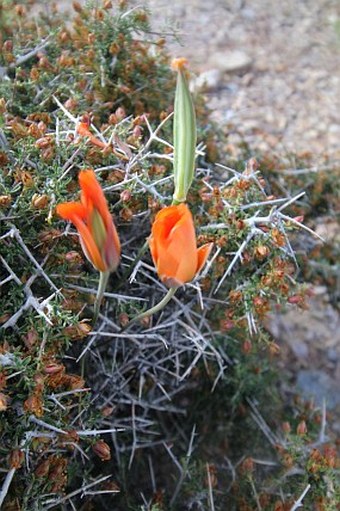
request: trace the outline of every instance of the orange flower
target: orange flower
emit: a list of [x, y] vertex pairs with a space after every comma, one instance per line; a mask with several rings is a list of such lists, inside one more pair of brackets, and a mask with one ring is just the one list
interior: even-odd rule
[[152, 227], [152, 232], [149, 241], [150, 251], [160, 279], [169, 287], [178, 287], [187, 282], [191, 281], [204, 265], [210, 253], [213, 243], [208, 243], [197, 249], [195, 230], [192, 215], [188, 207], [183, 204], [170, 206], [163, 209], [157, 214]]
[[79, 182], [81, 189], [81, 203], [71, 202], [57, 205], [57, 212], [63, 219], [71, 221], [75, 226], [79, 232], [81, 245], [86, 256], [93, 266], [101, 272], [107, 272], [114, 271], [118, 266], [120, 255], [120, 244], [117, 232], [108, 208], [108, 205], [101, 187], [97, 180], [93, 170], [84, 170], [79, 173]]
[[80, 136], [88, 138], [92, 144], [103, 149], [106, 149], [109, 145], [105, 143], [93, 135], [90, 131], [88, 122], [80, 122], [77, 128], [77, 132]]

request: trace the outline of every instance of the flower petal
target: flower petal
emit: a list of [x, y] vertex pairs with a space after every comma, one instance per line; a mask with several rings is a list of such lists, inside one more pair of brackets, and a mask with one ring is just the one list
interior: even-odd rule
[[213, 243], [207, 243], [197, 249], [197, 253], [198, 261], [196, 272], [197, 273], [202, 269], [206, 262], [209, 256], [213, 246]]
[[158, 212], [152, 226], [152, 232], [149, 238], [149, 245], [152, 257], [158, 271], [161, 266], [162, 274], [169, 265], [173, 268], [177, 268], [176, 260], [167, 257], [167, 250], [169, 242], [169, 236], [174, 226], [180, 217], [179, 213], [176, 206], [172, 206], [164, 208]]
[[80, 236], [80, 240], [85, 254], [93, 265], [97, 269], [102, 272], [109, 270], [106, 265], [90, 232], [90, 231], [83, 221], [76, 217], [72, 222], [73, 222], [78, 231]]
[[111, 218], [111, 222], [108, 227], [106, 241], [104, 247], [104, 258], [107, 265], [110, 271], [115, 271], [119, 263], [120, 257], [120, 253], [121, 249], [120, 242], [116, 228]]
[[91, 203], [99, 212], [102, 217], [105, 224], [107, 226], [109, 222], [112, 222], [112, 218], [108, 208], [108, 205], [102, 189], [99, 183], [93, 170], [89, 169], [85, 170], [79, 172], [79, 181], [82, 192], [82, 203], [87, 207]]
[[93, 233], [93, 229], [92, 220], [95, 209], [99, 214], [104, 223], [106, 231], [106, 238], [105, 242], [101, 248], [101, 251], [107, 267], [110, 271], [114, 271], [118, 265], [120, 257], [120, 243], [119, 238], [102, 189], [93, 170], [90, 169], [79, 172], [79, 181], [82, 191], [81, 200], [87, 210], [87, 224], [92, 235]]
[[194, 278], [197, 265], [197, 255], [195, 230], [191, 213], [185, 203], [180, 205], [172, 206], [165, 208], [158, 213], [152, 227], [152, 232], [149, 242], [151, 254], [158, 273], [162, 281], [166, 283], [175, 281], [181, 284], [188, 282]]
[[187, 207], [183, 205], [186, 209], [182, 208], [183, 215], [173, 228], [169, 236], [169, 242], [167, 252], [168, 257], [172, 256], [177, 262], [177, 267], [176, 271], [173, 275], [169, 275], [184, 283], [189, 282], [194, 278], [197, 266], [197, 254], [195, 230], [191, 213]]
[[85, 220], [87, 216], [87, 212], [85, 207], [82, 204], [74, 202], [67, 202], [69, 203], [64, 203], [57, 205], [56, 210], [57, 214], [62, 218], [66, 220], [73, 221], [74, 218], [77, 217], [80, 219]]
[[152, 228], [152, 233], [159, 242], [166, 244], [169, 240], [169, 236], [172, 230], [183, 215], [183, 214], [179, 208], [179, 206], [170, 206], [165, 208], [164, 208], [157, 214], [154, 222]]
[[86, 209], [82, 204], [69, 202], [71, 203], [63, 203], [58, 205], [56, 209], [58, 215], [64, 219], [72, 222], [78, 230], [80, 236], [80, 240], [85, 254], [92, 264], [100, 271], [106, 271], [106, 267], [89, 229], [85, 224], [84, 221], [87, 217], [87, 213]]
[[72, 222], [76, 227], [79, 233], [82, 247], [86, 256], [99, 271], [112, 271], [116, 269], [118, 265], [120, 256], [120, 243], [118, 235], [108, 208], [108, 205], [101, 187], [97, 180], [93, 170], [86, 170], [79, 173], [79, 182], [82, 190], [80, 203], [65, 203], [57, 206], [57, 213], [63, 218]]
[[151, 235], [148, 240], [149, 247], [154, 264], [156, 267], [157, 269], [158, 263], [158, 253], [157, 244], [154, 236]]

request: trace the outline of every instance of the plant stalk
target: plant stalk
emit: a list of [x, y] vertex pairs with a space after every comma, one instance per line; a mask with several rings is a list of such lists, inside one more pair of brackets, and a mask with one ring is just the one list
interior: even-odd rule
[[142, 313], [138, 315], [130, 321], [124, 329], [128, 327], [133, 323], [144, 318], [152, 315], [162, 310], [174, 296], [178, 288], [174, 287], [173, 287], [168, 290], [167, 294], [163, 297], [161, 301], [153, 307]]
[[100, 276], [99, 281], [97, 293], [94, 305], [93, 325], [94, 324], [95, 324], [98, 318], [100, 310], [100, 308], [103, 297], [108, 281], [110, 274], [110, 272], [100, 272]]

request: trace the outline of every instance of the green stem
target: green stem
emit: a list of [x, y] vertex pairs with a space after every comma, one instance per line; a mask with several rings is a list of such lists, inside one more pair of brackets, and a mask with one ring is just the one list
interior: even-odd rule
[[94, 324], [95, 324], [98, 318], [101, 304], [102, 300], [108, 281], [110, 274], [110, 272], [100, 272], [100, 275], [98, 287], [96, 298], [94, 305], [93, 325]]
[[172, 203], [171, 204], [172, 206], [177, 205], [181, 205], [179, 204], [185, 203], [185, 200], [181, 201], [178, 200], [173, 197]]
[[172, 287], [158, 304], [144, 312], [138, 315], [130, 321], [126, 327], [126, 328], [131, 325], [131, 324], [148, 316], [150, 316], [162, 310], [173, 297], [175, 294], [178, 288]]

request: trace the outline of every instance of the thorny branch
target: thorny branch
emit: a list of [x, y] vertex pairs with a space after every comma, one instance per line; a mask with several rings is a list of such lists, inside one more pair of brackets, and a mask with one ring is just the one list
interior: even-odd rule
[[298, 508], [303, 506], [303, 500], [306, 495], [310, 489], [312, 485], [308, 484], [297, 501], [295, 502], [290, 511], [296, 511]]
[[[129, 467], [132, 463], [138, 450], [158, 446], [165, 448], [179, 472], [179, 479], [172, 498], [171, 505], [175, 502], [188, 472], [187, 465], [193, 450], [195, 427], [192, 431], [187, 452], [186, 463], [183, 467], [167, 443], [171, 438], [172, 431], [165, 438], [159, 439], [155, 416], [162, 423], [162, 414], [171, 414], [175, 421], [177, 416], [185, 414], [185, 410], [176, 400], [177, 395], [195, 385], [188, 377], [199, 363], [208, 368], [210, 361], [215, 361], [218, 371], [212, 386], [212, 391], [232, 361], [222, 346], [217, 347], [215, 336], [206, 317], [208, 309], [219, 301], [211, 296], [202, 296], [197, 282], [186, 288], [185, 299], [174, 297], [172, 309], [164, 309], [159, 317], [153, 318], [144, 330], [137, 324], [123, 332], [115, 321], [117, 302], [138, 309], [148, 301], [156, 302], [164, 292], [164, 287], [154, 275], [154, 269], [141, 259], [135, 267], [130, 279], [131, 291], [127, 294], [111, 292], [104, 293], [107, 300], [105, 314], [100, 315], [98, 328], [89, 335], [75, 362], [81, 361], [86, 353], [87, 383], [92, 391], [91, 406], [101, 409], [107, 407], [113, 410], [120, 409], [119, 418], [114, 413], [101, 421], [102, 429], [80, 429], [76, 426], [84, 413], [82, 409], [72, 420], [72, 424], [80, 437], [90, 437], [105, 433], [111, 436], [118, 465], [126, 451], [130, 451]], [[260, 225], [279, 226], [285, 233], [285, 225], [290, 222], [308, 231], [313, 232], [299, 222], [282, 213], [284, 209], [301, 198], [303, 193], [295, 197], [265, 201], [259, 201], [241, 206], [242, 211], [254, 208], [254, 214], [245, 221], [249, 229], [215, 288], [214, 294], [219, 291], [242, 257], [249, 243], [256, 237], [264, 234]], [[48, 275], [44, 269], [45, 260], [41, 265], [27, 247], [17, 228], [13, 226], [3, 238], [14, 238], [36, 269], [23, 288], [27, 300], [2, 327], [14, 327], [24, 311], [32, 306], [50, 325], [51, 321], [45, 311], [47, 305], [60, 291], [51, 278], [58, 279], [58, 274]], [[107, 187], [106, 191], [120, 191], [129, 184], [138, 194], [147, 192], [165, 204], [166, 199], [162, 193], [162, 187], [172, 178], [168, 176], [147, 183], [143, 175], [132, 174], [134, 167], [148, 157], [172, 159], [172, 155], [165, 155], [149, 152], [152, 143], [156, 142], [172, 148], [171, 144], [161, 138], [159, 134], [163, 126], [170, 119], [171, 114], [154, 129], [145, 117], [149, 137], [135, 156], [131, 156], [125, 166], [125, 174], [122, 182]], [[254, 401], [249, 398], [248, 403], [251, 409], [251, 416], [272, 445], [276, 445], [278, 441], [261, 415]], [[45, 509], [50, 509], [71, 500], [74, 496], [85, 493], [94, 486], [107, 479], [105, 476], [59, 499], [45, 500]], [[36, 425], [38, 431], [28, 432], [32, 434], [42, 433], [54, 436], [67, 433], [62, 429], [32, 416], [30, 422]], [[37, 277], [42, 277], [54, 293], [41, 301], [32, 295], [31, 285]], [[63, 136], [76, 131], [78, 121], [58, 99], [53, 98], [66, 117], [66, 122], [71, 123], [64, 132], [58, 131], [58, 144]], [[139, 253], [141, 232], [137, 230], [125, 244], [130, 254]], [[12, 280], [22, 287], [22, 281], [5, 260], [0, 258], [9, 275], [0, 284], [4, 285]], [[62, 167], [58, 181], [63, 180], [73, 167], [74, 161], [78, 153], [78, 148]], [[201, 231], [228, 229], [228, 224], [218, 223], [204, 226]], [[94, 293], [95, 289], [75, 283], [68, 286], [83, 293]], [[256, 331], [255, 318], [248, 310], [246, 316], [250, 333]], [[224, 187], [245, 176], [234, 170], [221, 166], [233, 174]], [[203, 277], [207, 275], [220, 252], [218, 248], [203, 272]], [[210, 475], [208, 466], [209, 507], [213, 511], [214, 505]], [[63, 407], [62, 398], [68, 393], [52, 394], [49, 398]], [[0, 497], [7, 491], [14, 473], [8, 472]], [[130, 447], [118, 433], [123, 430], [131, 437]], [[152, 486], [156, 486], [151, 457], [149, 463]], [[253, 179], [261, 189], [256, 172], [250, 172], [246, 179]], [[273, 206], [268, 215], [261, 216], [261, 207]], [[96, 169], [97, 172], [118, 168], [114, 165]], [[133, 258], [122, 259], [125, 267], [130, 266]], [[222, 200], [227, 212], [232, 209], [228, 201]], [[298, 508], [309, 487], [296, 504], [292, 511]], [[210, 169], [202, 169], [201, 173], [207, 177], [210, 173]], [[196, 154], [202, 154], [204, 147], [198, 146]], [[194, 306], [198, 301], [202, 310], [196, 311]], [[186, 433], [181, 430], [181, 435], [186, 439]], [[222, 295], [220, 303], [226, 303]], [[99, 134], [105, 142], [104, 134]]]

